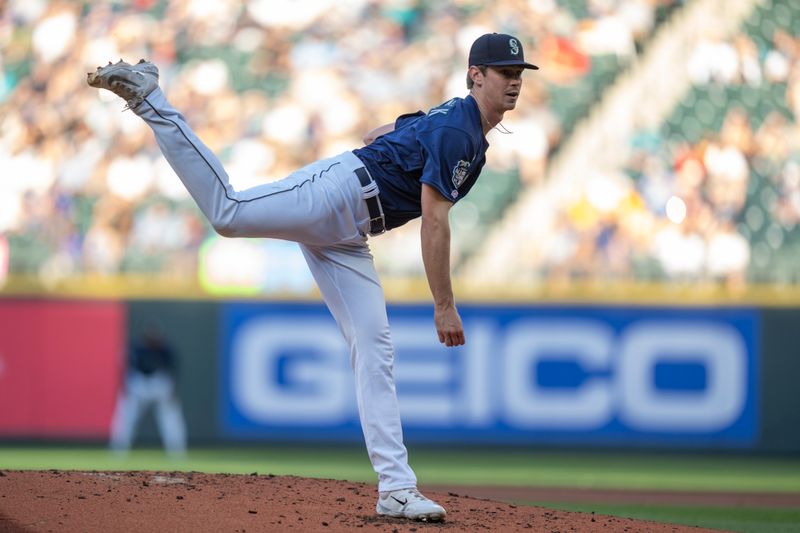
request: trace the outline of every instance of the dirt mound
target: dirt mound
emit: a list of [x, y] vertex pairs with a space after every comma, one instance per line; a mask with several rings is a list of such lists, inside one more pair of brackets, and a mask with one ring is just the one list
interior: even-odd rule
[[342, 481], [253, 474], [249, 475], [209, 474], [190, 472], [96, 472], [55, 471], [1, 471], [0, 476], [0, 532], [40, 532], [57, 531], [114, 532], [118, 531], [155, 532], [173, 531], [246, 532], [281, 532], [289, 530], [308, 532], [380, 531], [393, 532], [421, 532], [435, 530], [512, 532], [516, 531], [613, 532], [703, 532], [699, 529], [583, 513], [574, 513], [514, 505], [450, 493], [432, 492], [427, 494], [447, 508], [448, 516], [444, 523], [430, 524], [380, 517], [375, 514], [376, 491], [374, 486]]

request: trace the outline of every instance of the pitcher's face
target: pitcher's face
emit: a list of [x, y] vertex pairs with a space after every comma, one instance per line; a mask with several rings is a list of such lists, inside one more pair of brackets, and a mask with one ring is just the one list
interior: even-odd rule
[[484, 93], [487, 102], [496, 110], [502, 112], [514, 109], [521, 91], [523, 67], [513, 66], [489, 66], [486, 71], [481, 89]]

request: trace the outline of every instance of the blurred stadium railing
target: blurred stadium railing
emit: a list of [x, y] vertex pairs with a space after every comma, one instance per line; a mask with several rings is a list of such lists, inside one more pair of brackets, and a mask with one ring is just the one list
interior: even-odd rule
[[[164, 89], [205, 141], [221, 156], [237, 188], [279, 178], [308, 161], [358, 145], [362, 132], [403, 112], [430, 107], [451, 96], [464, 96], [464, 58], [473, 37], [486, 31], [506, 31], [523, 37], [529, 56], [543, 68], [526, 77], [522, 102], [503, 124], [515, 134], [491, 133], [488, 167], [472, 193], [453, 210], [453, 257], [459, 290], [492, 297], [590, 297], [594, 292], [626, 298], [679, 298], [702, 295], [792, 295], [796, 282], [800, 185], [798, 118], [800, 114], [800, 9], [790, 0], [664, 0], [441, 2], [307, 0], [299, 10], [293, 0], [215, 2], [139, 0], [135, 2], [7, 2], [0, 21], [0, 276], [5, 294], [40, 292], [98, 295], [308, 295], [314, 287], [295, 245], [276, 241], [237, 241], [215, 237], [157, 150], [145, 126], [113, 97], [86, 88], [82, 74], [111, 59], [148, 57], [159, 65]], [[426, 294], [415, 223], [371, 241], [389, 297]]]

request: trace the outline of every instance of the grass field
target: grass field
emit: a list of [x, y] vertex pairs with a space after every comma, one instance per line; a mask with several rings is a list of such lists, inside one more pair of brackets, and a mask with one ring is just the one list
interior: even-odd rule
[[[752, 457], [748, 456], [601, 452], [559, 452], [521, 449], [415, 448], [411, 449], [411, 462], [419, 476], [421, 485], [550, 487], [606, 489], [781, 493], [800, 493], [800, 458]], [[136, 450], [122, 459], [101, 448], [0, 446], [0, 469], [119, 470], [151, 470], [273, 474], [340, 479], [373, 483], [375, 478], [364, 451], [358, 448], [302, 446], [267, 446], [252, 448], [192, 449], [185, 459], [171, 460], [158, 449]], [[707, 527], [747, 533], [800, 532], [800, 509], [741, 507], [732, 508], [697, 505], [647, 505], [538, 501], [517, 503], [538, 504], [568, 510], [586, 511]]]
[[698, 526], [726, 531], [749, 533], [794, 533], [800, 531], [800, 510], [781, 508], [718, 507], [698, 506], [601, 504], [566, 504], [558, 502], [531, 502], [537, 505], [571, 511], [593, 511], [599, 514], [605, 514], [670, 523]]

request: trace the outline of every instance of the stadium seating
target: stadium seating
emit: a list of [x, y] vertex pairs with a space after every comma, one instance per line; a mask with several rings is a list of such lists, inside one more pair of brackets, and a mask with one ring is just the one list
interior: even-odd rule
[[[0, 231], [10, 242], [10, 276], [63, 271], [73, 276], [135, 274], [196, 277], [203, 244], [217, 238], [165, 167], [146, 130], [128, 114], [118, 115], [118, 102], [85, 88], [76, 74], [109, 56], [150, 57], [161, 66], [163, 84], [170, 98], [229, 167], [239, 186], [276, 179], [307, 161], [357, 144], [362, 132], [403, 112], [432, 105], [454, 95], [463, 95], [464, 50], [474, 35], [490, 28], [523, 35], [529, 57], [543, 69], [528, 77], [518, 115], [508, 119], [528, 137], [533, 127], [545, 148], [528, 147], [515, 136], [490, 133], [493, 154], [477, 187], [453, 210], [455, 263], [460, 266], [481, 250], [488, 234], [522, 195], [537, 188], [547, 163], [674, 14], [684, 9], [684, 2], [593, 2], [586, 0], [521, 5], [511, 0], [467, 6], [399, 5], [386, 1], [355, 3], [333, 9], [312, 1], [306, 18], [260, 13], [256, 2], [221, 2], [203, 9], [199, 3], [144, 0], [127, 6], [99, 1], [82, 9], [66, 4], [12, 5], [0, 22], [4, 50], [0, 88], [0, 164], [12, 172], [37, 178], [1, 183]], [[666, 227], [663, 206], [650, 205], [642, 190], [660, 179], [674, 180], [681, 152], [701, 153], [719, 137], [733, 110], [743, 109], [755, 137], [765, 122], [785, 119], [773, 129], [796, 130], [799, 103], [790, 99], [798, 84], [798, 57], [776, 49], [775, 32], [785, 32], [784, 43], [797, 43], [800, 12], [789, 0], [765, 0], [748, 16], [739, 33], [716, 44], [737, 52], [750, 69], [735, 80], [712, 79], [696, 83], [655, 131], [639, 132], [631, 141], [632, 154], [665, 171], [662, 176], [649, 175], [634, 158], [613, 173], [629, 177], [628, 186], [647, 211], [614, 212], [586, 227], [574, 217], [575, 199], [552, 207], [559, 212], [561, 243], [576, 239], [595, 249], [594, 260], [545, 252], [532, 259], [523, 253], [509, 270], [529, 270], [537, 276], [614, 277], [637, 280], [665, 280], [672, 276], [654, 251], [640, 247]], [[757, 152], [745, 154], [749, 171], [745, 198], [733, 216], [736, 232], [748, 241], [747, 276], [752, 282], [796, 280], [791, 264], [800, 238], [795, 226], [788, 161], [799, 157], [796, 142], [785, 157]], [[421, 265], [404, 257], [417, 227], [410, 225], [373, 241], [379, 268], [390, 277], [421, 276]], [[647, 215], [653, 226], [649, 239], [620, 230], [630, 212]], [[707, 182], [689, 194], [716, 213], [719, 207], [706, 200]], [[608, 256], [617, 246], [628, 250], [624, 265]], [[160, 242], [149, 233], [156, 222], [169, 229]], [[607, 40], [609, 28], [624, 28], [627, 34]], [[717, 278], [705, 267], [691, 275], [697, 278]], [[337, 106], [308, 97], [327, 93]], [[701, 227], [707, 246], [716, 229]], [[588, 253], [578, 244], [574, 254]], [[140, 185], [132, 176], [146, 176]]]

